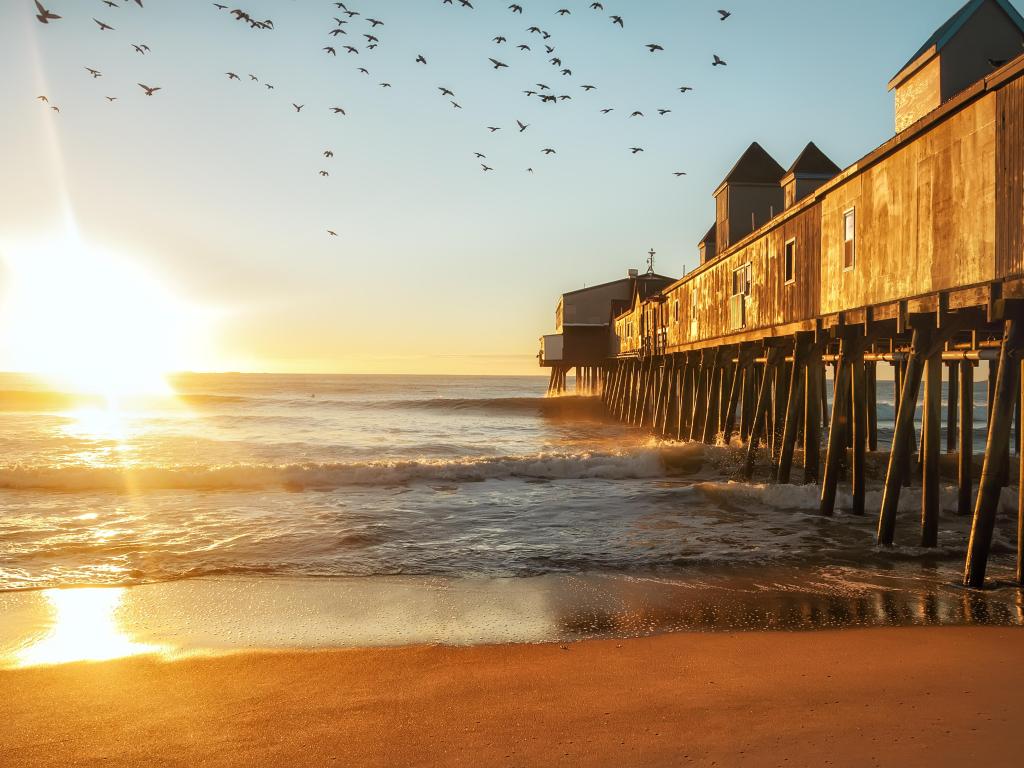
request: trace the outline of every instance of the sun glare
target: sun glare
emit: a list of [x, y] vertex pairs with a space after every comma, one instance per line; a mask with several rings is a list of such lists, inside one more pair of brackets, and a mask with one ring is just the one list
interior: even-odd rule
[[78, 589], [50, 589], [43, 592], [53, 613], [50, 628], [47, 634], [18, 653], [16, 659], [18, 666], [30, 666], [65, 663], [76, 661], [100, 661], [162, 651], [162, 646], [134, 642], [123, 630], [118, 622], [117, 611], [121, 605], [125, 594], [125, 588], [82, 588]]
[[2, 255], [8, 278], [3, 303], [2, 327], [11, 356], [19, 369], [44, 375], [52, 385], [77, 393], [100, 394], [112, 400], [129, 394], [171, 394], [165, 374], [186, 367], [190, 338], [197, 334], [197, 311], [174, 296], [165, 283], [127, 259], [116, 257], [70, 237], [43, 245], [3, 249]]

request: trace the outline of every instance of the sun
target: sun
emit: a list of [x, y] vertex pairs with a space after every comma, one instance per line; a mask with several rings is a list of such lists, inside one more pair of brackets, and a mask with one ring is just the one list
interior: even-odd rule
[[44, 243], [0, 250], [6, 273], [0, 305], [0, 328], [6, 338], [2, 343], [17, 369], [41, 374], [54, 385], [78, 393], [98, 394], [110, 398], [138, 394], [170, 394], [166, 374], [187, 367], [190, 339], [197, 331], [198, 311], [174, 295], [167, 284], [129, 258], [120, 257], [70, 236]]

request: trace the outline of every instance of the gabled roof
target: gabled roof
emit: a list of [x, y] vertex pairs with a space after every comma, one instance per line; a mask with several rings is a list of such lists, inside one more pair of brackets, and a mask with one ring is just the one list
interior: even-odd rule
[[786, 172], [759, 143], [753, 142], [736, 163], [716, 190], [716, 195], [724, 184], [778, 184]]
[[936, 54], [957, 35], [964, 26], [977, 11], [988, 2], [993, 2], [1003, 11], [1024, 35], [1024, 17], [1020, 14], [1009, 0], [970, 0], [943, 24], [935, 32], [890, 81], [889, 88], [893, 88], [905, 71], [912, 67], [924, 55], [929, 53]]
[[839, 174], [842, 170], [812, 142], [809, 142], [785, 175], [795, 174], [800, 175], [823, 175], [831, 177]]
[[716, 242], [717, 226], [717, 221], [711, 225], [710, 228], [698, 244], [702, 244], [708, 242]]

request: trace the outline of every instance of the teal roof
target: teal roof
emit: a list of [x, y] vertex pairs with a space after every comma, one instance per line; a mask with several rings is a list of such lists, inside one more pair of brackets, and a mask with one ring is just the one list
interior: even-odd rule
[[893, 79], [897, 77], [924, 53], [934, 45], [938, 52], [958, 33], [972, 16], [987, 2], [993, 2], [1003, 10], [1024, 35], [1024, 17], [1020, 14], [1009, 0], [970, 0], [941, 26], [936, 31], [899, 71]]

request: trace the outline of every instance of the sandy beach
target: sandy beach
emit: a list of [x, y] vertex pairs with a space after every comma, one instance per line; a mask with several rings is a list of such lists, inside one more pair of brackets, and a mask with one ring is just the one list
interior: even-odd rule
[[676, 634], [629, 640], [599, 640], [561, 645], [442, 646], [233, 654], [167, 662], [147, 657], [0, 672], [0, 694], [6, 706], [0, 726], [0, 763], [6, 766], [126, 765], [153, 766], [410, 765], [468, 766], [889, 765], [1019, 765], [1024, 735], [1018, 721], [1024, 694], [1024, 633], [1013, 628], [953, 627], [794, 633]]

